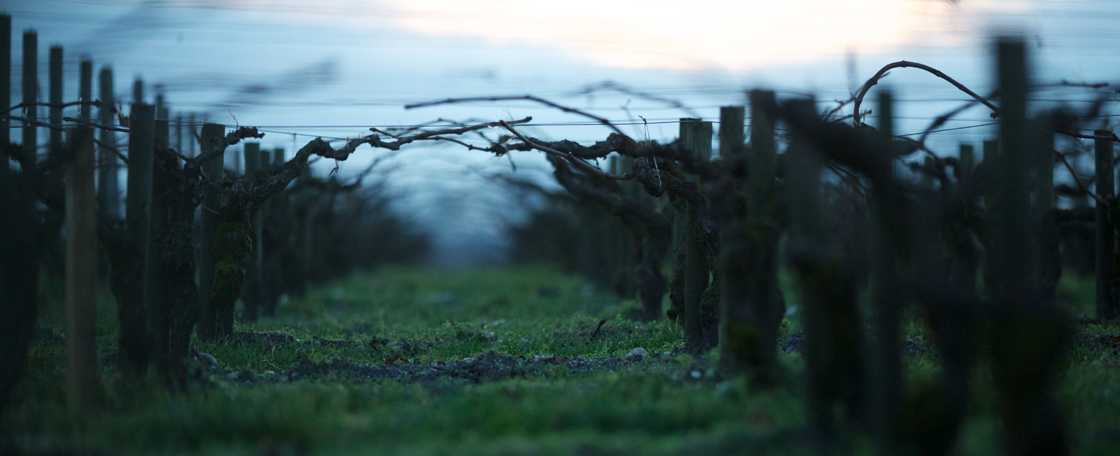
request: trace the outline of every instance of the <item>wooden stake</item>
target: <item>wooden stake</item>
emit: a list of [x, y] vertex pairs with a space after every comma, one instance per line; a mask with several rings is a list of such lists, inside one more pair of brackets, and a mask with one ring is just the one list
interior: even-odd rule
[[143, 103], [143, 81], [138, 77], [134, 82], [133, 87], [133, 103], [138, 104]]
[[[27, 105], [23, 110], [23, 117], [33, 120], [37, 120], [38, 110], [36, 105], [38, 89], [37, 72], [38, 61], [37, 56], [37, 34], [33, 31], [26, 31], [23, 36], [23, 68], [22, 91], [22, 102]], [[36, 126], [25, 123], [22, 132], [22, 140], [24, 152], [26, 159], [25, 166], [34, 166], [38, 147]]]
[[[694, 349], [704, 349], [705, 345], [700, 306], [705, 290], [709, 287], [710, 272], [707, 265], [703, 234], [699, 225], [700, 209], [690, 204], [688, 208], [684, 227], [687, 231], [685, 238], [684, 313], [682, 321], [688, 346]], [[694, 159], [704, 161], [710, 160], [712, 139], [712, 123], [683, 117], [680, 121], [680, 139], [692, 153]]]
[[170, 210], [165, 196], [170, 192], [167, 173], [161, 163], [167, 159], [164, 155], [169, 145], [169, 125], [167, 119], [154, 120], [154, 145], [152, 153], [150, 240], [148, 244], [148, 260], [146, 266], [146, 290], [147, 298], [145, 303], [146, 315], [153, 332], [156, 353], [155, 359], [162, 363], [166, 363], [169, 352], [170, 315], [168, 311], [169, 301], [167, 294], [167, 279], [164, 275], [158, 260], [162, 242], [167, 233]]
[[62, 152], [62, 118], [63, 88], [63, 48], [58, 46], [51, 46], [49, 53], [49, 101], [52, 105], [49, 109], [49, 122], [52, 127], [49, 131], [49, 145], [48, 150], [50, 156], [56, 156]]
[[147, 306], [149, 289], [149, 267], [152, 257], [151, 238], [153, 150], [155, 142], [154, 107], [150, 105], [133, 104], [130, 111], [127, 188], [125, 221], [128, 240], [136, 249], [123, 254], [136, 256], [129, 260], [135, 273], [130, 270], [129, 285], [136, 288], [126, 291], [130, 296], [124, 299], [118, 299], [118, 308], [120, 316], [120, 342], [122, 358], [122, 366], [130, 370], [132, 375], [143, 375], [158, 349], [153, 343], [153, 330]]
[[97, 231], [95, 213], [95, 203], [94, 170], [95, 166], [94, 133], [88, 126], [75, 131], [72, 141], [73, 154], [65, 166], [65, 213], [66, 241], [65, 264], [67, 332], [66, 342], [68, 364], [67, 379], [68, 402], [73, 411], [93, 402], [99, 375], [97, 358], [96, 323], [98, 272]]
[[[196, 331], [201, 339], [212, 340], [220, 334], [220, 326], [219, 316], [210, 299], [215, 277], [215, 258], [213, 250], [215, 237], [219, 220], [218, 210], [221, 204], [221, 193], [217, 190], [208, 187], [203, 189], [201, 208], [201, 240], [199, 268], [199, 290], [201, 307], [200, 318]], [[202, 127], [200, 146], [201, 150], [208, 151], [220, 142], [224, 133], [224, 125], [206, 123]], [[220, 180], [223, 175], [224, 152], [202, 165], [202, 171], [212, 181]]]
[[[879, 455], [897, 454], [899, 421], [901, 402], [901, 380], [900, 323], [902, 300], [898, 274], [899, 264], [897, 239], [905, 238], [905, 233], [891, 231], [909, 229], [909, 220], [891, 224], [892, 219], [909, 217], [904, 213], [888, 213], [893, 209], [880, 204], [878, 210], [880, 219], [875, 262], [875, 275], [872, 322], [873, 328], [873, 348], [871, 384], [871, 399], [876, 441], [875, 453]], [[890, 153], [893, 149], [893, 102], [891, 93], [884, 89], [880, 94], [878, 103], [879, 119], [879, 142], [883, 153]], [[876, 197], [881, 204], [886, 198]]]
[[[0, 87], [11, 88], [11, 49], [12, 43], [11, 16], [6, 14], [0, 14]], [[11, 114], [5, 113], [4, 119], [0, 124], [0, 147], [6, 147], [11, 143], [10, 132], [10, 121], [7, 116]], [[11, 89], [0, 90], [0, 107], [5, 109], [11, 106]], [[9, 170], [9, 160], [6, 154], [0, 154], [0, 172], [0, 176]]]
[[[118, 161], [118, 157], [106, 147], [100, 146], [98, 157], [99, 161], [98, 178], [98, 206], [100, 211], [112, 220], [120, 220]], [[115, 123], [115, 106], [112, 69], [108, 67], [103, 67], [99, 75], [99, 98], [102, 104], [98, 111], [98, 122], [104, 125], [111, 125]], [[101, 142], [107, 144], [115, 144], [115, 132], [102, 128], [99, 132]]]
[[[88, 59], [83, 59], [80, 63], [79, 98], [83, 102], [92, 102], [92, 62]], [[86, 104], [79, 105], [79, 117], [82, 122], [92, 122], [92, 105]]]
[[[245, 306], [245, 317], [247, 321], [256, 321], [260, 314], [261, 269], [263, 264], [263, 260], [261, 244], [261, 211], [257, 209], [250, 212], [250, 224], [252, 248], [252, 259], [248, 269], [246, 278], [242, 292], [242, 299]], [[245, 169], [245, 182], [247, 187], [251, 186], [252, 178], [262, 166], [262, 157], [259, 143], [253, 142], [245, 142], [243, 150]]]
[[[1116, 307], [1112, 293], [1111, 279], [1113, 275], [1115, 248], [1114, 227], [1109, 217], [1109, 207], [1098, 203], [1095, 210], [1096, 242], [1095, 248], [1096, 256], [1096, 313], [1099, 321], [1108, 321], [1117, 317]], [[1106, 201], [1111, 201], [1116, 194], [1115, 189], [1113, 165], [1113, 149], [1112, 142], [1104, 139], [1095, 139], [1096, 194]], [[1094, 131], [1095, 136], [1106, 136], [1112, 133], [1106, 130]]]

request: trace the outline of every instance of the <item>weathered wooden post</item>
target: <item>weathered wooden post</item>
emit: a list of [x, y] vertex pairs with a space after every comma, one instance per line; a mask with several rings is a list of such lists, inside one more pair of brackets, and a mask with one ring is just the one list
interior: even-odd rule
[[[170, 320], [168, 288], [170, 281], [165, 275], [161, 262], [164, 240], [168, 234], [170, 210], [167, 197], [171, 190], [164, 164], [166, 152], [169, 146], [169, 125], [167, 119], [156, 119], [154, 123], [154, 145], [151, 152], [152, 160], [150, 215], [150, 229], [146, 267], [146, 293], [145, 310], [154, 338], [155, 359], [163, 366], [168, 366]], [[156, 113], [160, 110], [157, 106]]]
[[87, 58], [83, 58], [80, 63], [79, 99], [83, 104], [79, 106], [79, 117], [82, 122], [87, 123], [92, 122], [92, 105], [87, 103], [92, 102], [92, 62]]
[[164, 97], [162, 93], [158, 91], [159, 87], [157, 84], [156, 105], [156, 120], [168, 120], [168, 108], [165, 103]]
[[147, 307], [149, 287], [149, 265], [151, 261], [152, 176], [155, 140], [154, 107], [150, 105], [134, 104], [130, 112], [129, 158], [125, 220], [129, 242], [134, 246], [135, 276], [127, 292], [130, 296], [126, 299], [118, 299], [118, 309], [120, 316], [120, 341], [123, 365], [132, 370], [132, 374], [141, 374], [149, 366], [158, 347], [153, 346], [154, 330], [151, 326]]
[[974, 146], [967, 144], [960, 144], [959, 149], [958, 167], [956, 169], [956, 177], [959, 179], [967, 179], [971, 174], [975, 166], [975, 157]]
[[[307, 194], [305, 218], [302, 225], [301, 267], [302, 279], [303, 284], [301, 288], [306, 291], [310, 286], [316, 265], [315, 250], [316, 241], [315, 236], [316, 233], [315, 224], [319, 209], [316, 203], [317, 199], [315, 193]], [[312, 169], [308, 166], [301, 175], [300, 179], [307, 181], [312, 180]]]
[[[690, 350], [703, 350], [707, 348], [705, 343], [701, 312], [701, 303], [705, 291], [709, 285], [710, 273], [707, 262], [704, 235], [699, 221], [700, 209], [689, 203], [685, 221], [682, 228], [686, 230], [685, 238], [684, 306], [683, 325], [687, 344]], [[696, 160], [706, 161], [711, 159], [712, 123], [698, 119], [682, 118], [680, 122], [680, 138]], [[694, 183], [699, 184], [699, 179], [693, 179]]]
[[[898, 275], [900, 266], [899, 254], [910, 227], [909, 213], [891, 213], [902, 208], [887, 206], [894, 196], [882, 194], [890, 190], [878, 186], [875, 190], [879, 223], [874, 269], [875, 273], [872, 322], [873, 330], [873, 344], [870, 375], [872, 414], [876, 439], [876, 454], [883, 455], [897, 454], [901, 399], [901, 380], [900, 321], [903, 296]], [[878, 102], [879, 120], [879, 153], [891, 154], [893, 141], [893, 104], [891, 92], [884, 90], [880, 94]], [[888, 166], [885, 171], [889, 178], [893, 177], [893, 170]], [[891, 163], [888, 156], [879, 159]]]
[[[262, 216], [261, 245], [267, 253], [262, 273], [263, 278], [262, 291], [262, 315], [269, 317], [274, 316], [276, 308], [280, 298], [284, 273], [284, 254], [289, 251], [287, 239], [289, 233], [295, 224], [289, 219], [288, 212], [289, 197], [285, 191], [271, 197]], [[274, 167], [284, 166], [285, 161], [285, 152], [283, 148], [278, 148], [272, 151], [271, 162]], [[270, 161], [262, 159], [262, 163]], [[269, 154], [266, 150], [263, 154]]]
[[1054, 144], [1055, 138], [1052, 132], [1040, 130], [1041, 126], [1035, 126], [1031, 133], [1034, 141], [1039, 142], [1031, 149], [1036, 159], [1033, 164], [1034, 186], [1034, 206], [1032, 212], [1036, 219], [1038, 246], [1038, 284], [1041, 300], [1054, 301], [1057, 285], [1062, 273], [1060, 254], [1060, 240], [1056, 219], [1056, 197], [1054, 189]]
[[751, 109], [751, 149], [748, 157], [747, 208], [745, 232], [750, 273], [746, 276], [747, 298], [741, 317], [746, 317], [735, 340], [745, 345], [746, 363], [755, 379], [767, 385], [777, 380], [778, 371], [776, 356], [778, 330], [785, 311], [785, 305], [778, 283], [778, 248], [780, 233], [778, 228], [782, 210], [778, 195], [777, 172], [777, 151], [774, 136], [774, 124], [770, 111], [776, 104], [774, 92], [754, 90], [749, 93]]
[[749, 332], [748, 297], [748, 277], [751, 273], [744, 222], [748, 215], [748, 204], [741, 193], [747, 167], [743, 156], [745, 152], [745, 137], [744, 133], [745, 109], [739, 105], [720, 108], [719, 156], [726, 174], [723, 178], [723, 184], [713, 195], [713, 206], [718, 198], [720, 209], [720, 250], [719, 266], [721, 274], [720, 355], [721, 370], [731, 373], [745, 372], [749, 366], [752, 344], [755, 340]]
[[[219, 220], [218, 210], [221, 204], [221, 194], [217, 189], [203, 188], [201, 207], [201, 239], [199, 268], [199, 297], [201, 305], [200, 317], [196, 332], [202, 340], [214, 340], [221, 335], [219, 316], [211, 301], [212, 292], [215, 276], [214, 240]], [[200, 155], [216, 147], [221, 142], [225, 126], [207, 123], [203, 125], [200, 138]], [[224, 152], [201, 164], [203, 173], [210, 179], [216, 181], [223, 177]]]
[[49, 104], [49, 122], [52, 127], [49, 131], [48, 151], [50, 156], [56, 156], [62, 153], [62, 113], [63, 93], [63, 48], [59, 46], [52, 46], [49, 51]]
[[143, 103], [143, 83], [142, 79], [138, 78], [134, 81], [132, 94], [133, 98], [133, 103], [138, 104]]
[[[120, 220], [119, 203], [119, 182], [117, 157], [106, 147], [100, 146], [98, 157], [99, 164], [98, 173], [98, 206], [104, 215], [113, 220]], [[99, 75], [99, 97], [102, 104], [98, 110], [98, 122], [103, 125], [111, 125], [114, 121], [115, 108], [112, 71], [110, 67], [103, 67]], [[107, 129], [101, 129], [99, 133], [101, 142], [105, 144], [115, 144], [115, 133]]]
[[[805, 370], [807, 395], [806, 402], [814, 443], [825, 455], [834, 444], [835, 422], [834, 411], [835, 400], [834, 387], [840, 381], [833, 376], [833, 358], [828, 356], [832, 333], [827, 310], [845, 298], [845, 290], [835, 286], [844, 274], [836, 246], [830, 244], [821, 215], [822, 210], [820, 183], [820, 173], [824, 163], [823, 157], [813, 149], [808, 139], [799, 135], [792, 139], [784, 157], [786, 167], [785, 188], [790, 206], [790, 236], [788, 244], [788, 256], [801, 285], [800, 313], [805, 335], [803, 350], [806, 366]], [[815, 102], [811, 99], [790, 101], [790, 110], [794, 116], [815, 116]]]
[[183, 117], [181, 114], [176, 116], [175, 121], [175, 140], [176, 138], [175, 146], [175, 150], [184, 155], [190, 157], [192, 153], [183, 149], [183, 143], [184, 123]]
[[[1096, 312], [1098, 320], [1103, 321], [1112, 320], [1118, 316], [1117, 308], [1113, 291], [1112, 279], [1114, 275], [1115, 237], [1115, 227], [1109, 217], [1111, 208], [1098, 202], [1095, 211], [1096, 241]], [[1095, 139], [1095, 182], [1097, 195], [1105, 201], [1113, 201], [1115, 194], [1113, 159], [1113, 146], [1111, 140]], [[1094, 136], [1109, 136], [1111, 132], [1104, 130], [1096, 130]]]
[[188, 147], [189, 151], [184, 154], [189, 157], [193, 157], [197, 155], [195, 153], [196, 149], [196, 145], [195, 143], [196, 139], [195, 135], [196, 131], [196, 121], [194, 113], [191, 113], [189, 116], [187, 132], [188, 140]]
[[1021, 39], [1001, 38], [997, 43], [998, 84], [1001, 100], [1000, 142], [1001, 148], [996, 161], [995, 184], [989, 231], [991, 237], [990, 266], [993, 277], [992, 299], [994, 312], [990, 330], [994, 382], [999, 393], [998, 408], [1003, 419], [1005, 454], [1036, 454], [1061, 455], [1069, 452], [1065, 431], [1053, 393], [1053, 380], [1069, 329], [1052, 301], [1038, 294], [1038, 250], [1036, 238], [1038, 219], [1031, 210], [1031, 186], [1027, 176], [1032, 167], [1037, 170], [1040, 144], [1039, 135], [1031, 133], [1026, 115], [1028, 81], [1025, 45]]
[[[242, 300], [245, 306], [245, 312], [244, 317], [246, 321], [254, 322], [260, 317], [261, 277], [261, 269], [263, 261], [261, 242], [261, 212], [258, 208], [249, 214], [252, 246], [252, 258], [247, 269], [246, 279], [241, 292]], [[253, 181], [253, 177], [261, 167], [262, 159], [259, 142], [245, 142], [243, 149], [245, 168], [244, 178], [247, 192], [251, 190], [250, 186]]]
[[[29, 30], [24, 32], [23, 39], [22, 104], [24, 103], [23, 117], [33, 121], [37, 119], [38, 112], [37, 103], [38, 84], [37, 75], [38, 62], [37, 55], [37, 36], [36, 32]], [[34, 166], [38, 147], [36, 126], [25, 122], [22, 131], [22, 140], [25, 157], [25, 166]]]
[[65, 212], [66, 242], [65, 263], [67, 334], [66, 341], [68, 365], [67, 376], [68, 401], [72, 409], [77, 409], [93, 400], [98, 377], [96, 333], [96, 317], [98, 276], [97, 231], [95, 213], [95, 194], [94, 177], [95, 159], [93, 130], [86, 125], [73, 131], [70, 146], [73, 154], [65, 164]]
[[[11, 88], [11, 16], [7, 14], [0, 14], [0, 87]], [[10, 89], [0, 90], [0, 105], [5, 111], [0, 116], [4, 119], [0, 125], [0, 147], [8, 147], [11, 142], [10, 133], [10, 111], [5, 110], [12, 105], [11, 100]], [[0, 175], [7, 173], [9, 169], [9, 160], [6, 154], [0, 154], [0, 171]]]

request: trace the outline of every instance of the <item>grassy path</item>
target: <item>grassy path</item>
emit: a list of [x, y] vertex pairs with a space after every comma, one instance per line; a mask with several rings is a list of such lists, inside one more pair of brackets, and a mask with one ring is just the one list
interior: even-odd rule
[[[808, 453], [799, 389], [800, 355], [793, 350], [780, 356], [789, 374], [788, 386], [769, 392], [751, 391], [736, 379], [719, 379], [711, 369], [712, 361], [676, 354], [681, 330], [668, 322], [637, 324], [622, 317], [634, 304], [597, 292], [580, 280], [543, 268], [510, 270], [453, 271], [389, 270], [340, 281], [281, 307], [279, 315], [250, 327], [238, 326], [239, 335], [227, 344], [194, 343], [194, 348], [218, 361], [214, 367], [203, 354], [192, 362], [198, 381], [184, 394], [169, 394], [156, 386], [121, 381], [113, 366], [116, 332], [107, 298], [99, 335], [105, 384], [100, 410], [76, 417], [66, 411], [61, 381], [65, 364], [61, 318], [49, 298], [38, 336], [32, 347], [30, 376], [17, 393], [15, 407], [0, 419], [8, 447], [31, 453], [256, 454], [798, 454]], [[1077, 454], [1109, 454], [1120, 445], [1120, 340], [1116, 326], [1083, 325], [1061, 390]], [[992, 454], [997, 444], [992, 400], [981, 371], [976, 400], [960, 446], [963, 454]], [[914, 389], [937, 378], [934, 350], [920, 350], [907, 358], [907, 381]], [[906, 335], [920, 348], [925, 340], [920, 325], [910, 325]], [[1079, 284], [1066, 284], [1066, 299], [1081, 299]], [[869, 443], [855, 436], [850, 443], [856, 452], [865, 452]], [[649, 354], [642, 359], [626, 356], [639, 346]], [[794, 316], [784, 328], [783, 339], [798, 325]]]

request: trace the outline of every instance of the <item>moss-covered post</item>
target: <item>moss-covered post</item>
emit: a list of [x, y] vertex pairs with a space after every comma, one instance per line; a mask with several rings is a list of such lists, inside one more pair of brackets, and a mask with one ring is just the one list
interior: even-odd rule
[[1070, 453], [1064, 427], [1054, 397], [1053, 385], [1068, 329], [1052, 301], [1038, 294], [1038, 250], [1036, 239], [1038, 220], [1031, 208], [1031, 184], [1027, 177], [1032, 168], [1037, 169], [1041, 135], [1031, 131], [1026, 115], [1028, 82], [1025, 44], [1019, 38], [1000, 38], [997, 43], [998, 87], [1001, 97], [1000, 148], [995, 167], [994, 198], [990, 206], [990, 269], [993, 275], [991, 327], [989, 331], [993, 379], [998, 392], [998, 409], [1003, 420], [1003, 442], [1006, 455], [1033, 454], [1061, 455]]
[[[704, 236], [699, 221], [700, 209], [689, 203], [684, 223], [685, 235], [684, 310], [682, 323], [685, 331], [686, 343], [690, 350], [702, 351], [709, 348], [705, 342], [701, 317], [701, 303], [703, 296], [709, 285], [710, 273], [706, 256]], [[698, 119], [684, 118], [680, 120], [680, 139], [695, 160], [706, 161], [711, 159], [712, 123]]]
[[736, 338], [741, 342], [751, 341], [754, 347], [745, 347], [749, 357], [747, 361], [757, 379], [766, 383], [776, 382], [778, 367], [776, 357], [778, 329], [785, 312], [785, 305], [778, 282], [778, 248], [780, 233], [779, 228], [783, 210], [778, 190], [777, 175], [777, 150], [774, 137], [774, 123], [770, 111], [777, 104], [773, 92], [756, 90], [749, 93], [751, 108], [751, 146], [748, 164], [746, 237], [748, 241], [748, 259], [751, 273], [747, 276], [748, 298], [745, 308], [750, 329], [740, 334], [748, 339]]
[[65, 164], [65, 216], [66, 236], [65, 271], [66, 291], [65, 295], [67, 330], [66, 344], [68, 365], [67, 374], [67, 396], [71, 409], [77, 409], [92, 402], [98, 379], [96, 333], [96, 308], [98, 276], [97, 232], [95, 210], [96, 196], [94, 182], [95, 154], [92, 129], [87, 126], [72, 132], [71, 145], [73, 154]]
[[132, 253], [137, 276], [130, 279], [135, 281], [125, 291], [129, 297], [118, 300], [118, 310], [120, 317], [120, 342], [123, 365], [134, 374], [142, 374], [152, 360], [157, 348], [153, 342], [154, 333], [148, 311], [149, 267], [151, 260], [151, 224], [152, 178], [155, 138], [155, 108], [150, 105], [134, 104], [130, 112], [129, 163], [128, 169], [126, 207], [126, 227], [128, 239], [134, 249]]
[[[23, 35], [22, 80], [22, 102], [25, 106], [23, 110], [22, 117], [32, 120], [36, 120], [38, 115], [37, 101], [38, 88], [37, 71], [38, 66], [37, 51], [37, 33], [28, 29]], [[29, 123], [24, 123], [22, 130], [22, 142], [25, 159], [24, 165], [34, 166], [38, 148], [37, 127]]]
[[[1098, 320], [1103, 321], [1111, 320], [1119, 316], [1112, 291], [1114, 287], [1112, 283], [1115, 249], [1115, 228], [1110, 217], [1110, 210], [1108, 206], [1097, 203], [1095, 210], [1096, 294], [1096, 312]], [[1095, 139], [1095, 176], [1096, 194], [1105, 201], [1111, 201], [1116, 193], [1115, 190], [1113, 164], [1113, 146], [1111, 140]], [[1097, 130], [1095, 136], [1104, 136], [1111, 133], [1106, 130]]]
[[[200, 316], [196, 332], [202, 340], [213, 340], [222, 336], [217, 309], [214, 308], [211, 297], [215, 276], [215, 265], [214, 244], [218, 221], [218, 211], [221, 204], [221, 192], [216, 189], [204, 187], [202, 192], [201, 213], [201, 233], [200, 258], [198, 269], [199, 282]], [[204, 153], [217, 146], [220, 142], [224, 133], [224, 125], [207, 123], [203, 125], [200, 138], [200, 150]], [[203, 174], [212, 181], [220, 180], [223, 176], [224, 152], [215, 156], [201, 165]]]
[[732, 374], [745, 372], [751, 359], [750, 347], [749, 320], [746, 309], [748, 298], [747, 282], [750, 268], [743, 221], [747, 218], [747, 202], [741, 193], [741, 186], [746, 177], [744, 121], [745, 109], [739, 105], [720, 108], [719, 156], [726, 174], [723, 178], [725, 182], [713, 196], [713, 204], [720, 201], [720, 256], [718, 265], [722, 277], [720, 295], [720, 370]]
[[[100, 146], [98, 152], [98, 208], [107, 217], [112, 220], [120, 220], [119, 193], [118, 159], [114, 153], [104, 146]], [[99, 74], [99, 98], [102, 103], [98, 110], [98, 122], [103, 125], [113, 125], [115, 109], [112, 68], [103, 66]], [[101, 142], [105, 144], [115, 144], [115, 132], [102, 128], [99, 132]]]

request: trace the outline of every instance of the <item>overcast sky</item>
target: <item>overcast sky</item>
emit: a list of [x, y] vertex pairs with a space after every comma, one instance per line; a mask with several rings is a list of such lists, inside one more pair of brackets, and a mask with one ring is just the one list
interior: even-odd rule
[[[477, 103], [405, 111], [404, 104], [450, 97], [535, 94], [622, 122], [643, 117], [650, 127], [623, 126], [635, 135], [670, 141], [676, 134], [676, 118], [699, 115], [717, 121], [719, 106], [745, 103], [744, 91], [754, 87], [774, 89], [784, 98], [815, 94], [823, 109], [830, 100], [845, 99], [882, 65], [904, 59], [934, 66], [982, 94], [992, 89], [991, 36], [1015, 32], [1028, 38], [1034, 81], [1120, 82], [1120, 2], [1103, 0], [1033, 1], [989, 0], [788, 0], [784, 1], [446, 0], [372, 1], [340, 0], [6, 1], [1, 8], [13, 16], [13, 83], [19, 80], [23, 30], [38, 31], [40, 73], [45, 80], [48, 46], [65, 47], [67, 100], [77, 98], [77, 62], [82, 55], [115, 69], [117, 97], [129, 99], [132, 79], [142, 77], [151, 95], [160, 83], [174, 115], [194, 112], [212, 122], [264, 127], [264, 146], [293, 148], [318, 135], [341, 138], [369, 133], [367, 128], [417, 124], [439, 118], [493, 120], [533, 116], [539, 127], [528, 130], [537, 137], [588, 142], [604, 138], [609, 131], [576, 117], [524, 103]], [[404, 196], [399, 207], [435, 231], [443, 263], [501, 249], [501, 224], [494, 217], [518, 218], [508, 195], [479, 175], [512, 170], [509, 161], [444, 145], [413, 148], [391, 160], [401, 166], [388, 177]], [[956, 106], [965, 96], [941, 80], [917, 70], [896, 70], [882, 82], [896, 92], [899, 133], [921, 132], [933, 117]], [[986, 112], [978, 108], [958, 116], [948, 127], [968, 127], [935, 135], [928, 144], [941, 155], [952, 155], [961, 141], [977, 143], [993, 134]], [[1035, 106], [1083, 106], [1098, 94], [1064, 88], [1034, 94]], [[687, 111], [665, 102], [610, 91], [582, 94], [584, 88], [607, 81], [685, 104]], [[536, 152], [513, 155], [519, 174], [547, 177], [545, 162]], [[339, 170], [344, 178], [386, 151], [365, 150]], [[13, 103], [21, 100], [17, 84], [13, 84]]]

